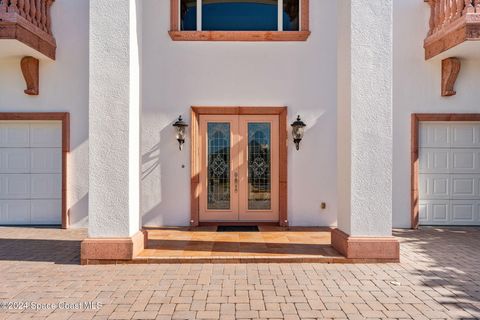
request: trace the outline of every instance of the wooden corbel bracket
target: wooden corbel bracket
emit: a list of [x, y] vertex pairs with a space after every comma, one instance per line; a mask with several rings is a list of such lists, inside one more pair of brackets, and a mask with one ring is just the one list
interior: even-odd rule
[[456, 95], [456, 91], [454, 90], [454, 86], [461, 68], [461, 61], [457, 58], [452, 57], [442, 60], [442, 71], [441, 90], [441, 94], [443, 97]]
[[28, 56], [21, 59], [21, 67], [24, 78], [27, 86], [27, 90], [24, 90], [25, 94], [30, 95], [39, 95], [39, 60], [32, 57]]

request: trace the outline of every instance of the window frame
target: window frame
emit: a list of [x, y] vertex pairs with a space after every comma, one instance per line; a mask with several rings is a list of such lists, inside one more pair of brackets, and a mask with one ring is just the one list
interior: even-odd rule
[[[310, 35], [309, 24], [309, 0], [300, 0], [300, 31], [285, 31], [281, 30], [283, 25], [283, 15], [279, 15], [278, 21], [279, 31], [198, 31], [184, 31], [180, 30], [180, 0], [170, 0], [170, 28], [169, 35], [173, 41], [306, 41]], [[197, 17], [197, 29], [201, 29], [201, 16], [199, 20], [198, 18], [201, 14], [201, 10], [198, 10]], [[279, 0], [279, 8], [282, 8], [283, 0]], [[201, 2], [201, 0], [196, 1]]]

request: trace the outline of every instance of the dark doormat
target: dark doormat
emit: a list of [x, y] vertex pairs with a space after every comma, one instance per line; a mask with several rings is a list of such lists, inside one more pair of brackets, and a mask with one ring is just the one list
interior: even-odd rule
[[259, 230], [258, 226], [218, 226], [217, 228], [217, 232], [259, 232]]

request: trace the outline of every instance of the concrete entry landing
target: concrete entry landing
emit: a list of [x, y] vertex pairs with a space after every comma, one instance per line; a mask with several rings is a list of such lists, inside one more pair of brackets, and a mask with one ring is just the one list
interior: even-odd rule
[[[247, 232], [243, 231], [227, 232], [217, 232], [217, 226], [187, 227], [145, 228], [139, 233], [142, 237], [142, 244], [145, 249], [141, 249], [132, 257], [111, 258], [105, 255], [117, 252], [116, 247], [100, 248], [93, 247], [92, 252], [100, 252], [99, 258], [91, 257], [87, 259], [82, 256], [82, 264], [127, 264], [194, 263], [377, 263], [398, 262], [399, 258], [377, 257], [373, 255], [345, 256], [332, 246], [332, 237], [334, 229], [326, 227], [284, 227], [268, 225], [259, 225], [259, 231]], [[361, 239], [361, 250], [369, 238]], [[108, 240], [103, 239], [102, 241], [113, 241], [115, 245], [119, 239]], [[376, 242], [374, 246], [367, 247], [367, 251], [375, 249]], [[349, 241], [345, 241], [345, 246], [353, 246]]]
[[144, 230], [148, 236], [146, 248], [136, 257], [135, 262], [152, 263], [229, 263], [272, 262], [307, 262], [340, 263], [349, 261], [331, 246], [331, 228], [311, 228], [295, 227], [289, 228], [270, 226], [259, 226], [260, 232], [216, 232], [217, 226], [206, 226], [194, 228], [154, 228]]

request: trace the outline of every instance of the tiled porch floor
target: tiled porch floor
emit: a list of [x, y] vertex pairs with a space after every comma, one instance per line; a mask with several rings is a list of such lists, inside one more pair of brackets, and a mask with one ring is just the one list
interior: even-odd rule
[[268, 226], [259, 226], [260, 232], [216, 232], [216, 226], [193, 228], [175, 228], [147, 229], [148, 237], [148, 246], [139, 256], [137, 260], [148, 260], [147, 262], [224, 262], [261, 262], [272, 261], [285, 262], [289, 261], [296, 262], [342, 262], [346, 259], [330, 246], [330, 228], [287, 228]]

